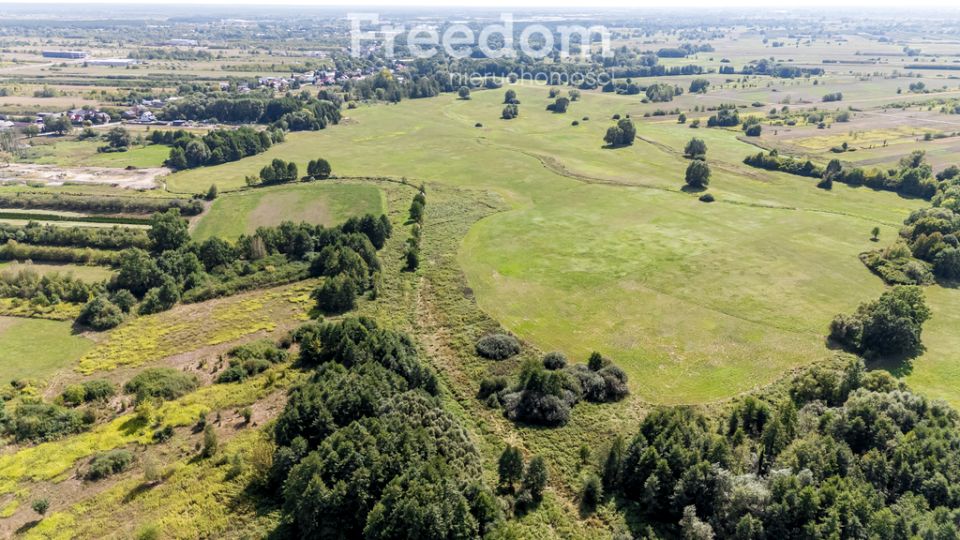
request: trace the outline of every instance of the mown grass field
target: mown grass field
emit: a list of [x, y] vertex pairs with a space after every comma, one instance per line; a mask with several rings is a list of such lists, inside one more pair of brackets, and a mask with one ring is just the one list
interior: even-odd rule
[[367, 213], [378, 215], [385, 211], [384, 197], [380, 190], [370, 184], [347, 184], [331, 180], [326, 181], [262, 188], [227, 194], [214, 201], [209, 211], [201, 218], [193, 232], [193, 236], [199, 240], [215, 236], [227, 239], [234, 239], [242, 234], [251, 234], [260, 226], [277, 226], [281, 221], [305, 222], [329, 226], [341, 223], [350, 217]]
[[70, 167], [81, 166], [124, 168], [130, 166], [141, 168], [160, 167], [169, 155], [170, 150], [168, 146], [160, 145], [132, 146], [127, 152], [117, 152], [105, 153], [97, 152], [97, 148], [107, 143], [97, 140], [78, 141], [74, 140], [54, 140], [53, 144], [37, 144], [29, 149], [25, 157], [21, 161], [32, 163]]
[[8, 317], [0, 317], [0, 341], [3, 345], [0, 349], [0, 381], [6, 383], [14, 379], [45, 379], [61, 369], [70, 366], [94, 345], [92, 341], [82, 336], [73, 334], [70, 322]]
[[[614, 113], [638, 115], [645, 107], [635, 98], [587, 92], [565, 115], [548, 113], [546, 87], [521, 87], [519, 119], [499, 120], [503, 90], [474, 92], [471, 101], [445, 96], [429, 100], [410, 100], [391, 107], [363, 107], [349, 112], [350, 122], [316, 133], [296, 133], [263, 155], [203, 171], [203, 178], [217, 177], [221, 187], [239, 187], [247, 175], [275, 157], [306, 161], [321, 147], [339, 175], [385, 175], [497, 191], [512, 209], [481, 220], [467, 235], [458, 257], [482, 308], [513, 331], [545, 350], [559, 349], [580, 360], [596, 349], [616, 359], [630, 373], [633, 389], [645, 400], [664, 403], [702, 402], [724, 398], [773, 381], [789, 369], [833, 355], [822, 342], [831, 317], [881, 293], [883, 286], [857, 259], [857, 254], [873, 246], [868, 231], [879, 225], [882, 238], [893, 238], [904, 216], [924, 203], [890, 194], [839, 186], [830, 193], [815, 189], [812, 181], [751, 169], [740, 162], [757, 147], [738, 141], [739, 130], [689, 129], [668, 118], [638, 120], [638, 140], [631, 148], [603, 149], [602, 138]], [[710, 190], [719, 201], [708, 206], [681, 189], [686, 160], [680, 155], [684, 143], [693, 135], [706, 139], [714, 175]], [[200, 170], [172, 175], [170, 185], [178, 191], [203, 190]]]

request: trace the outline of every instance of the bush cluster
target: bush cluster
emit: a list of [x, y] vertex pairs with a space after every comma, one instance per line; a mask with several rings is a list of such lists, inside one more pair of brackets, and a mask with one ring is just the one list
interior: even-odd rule
[[495, 360], [503, 360], [511, 357], [519, 353], [521, 349], [520, 344], [517, 339], [510, 335], [506, 334], [490, 334], [480, 338], [476, 344], [476, 351], [478, 355], [484, 358]]
[[513, 385], [503, 376], [484, 378], [481, 382], [477, 397], [489, 406], [503, 407], [505, 416], [514, 421], [547, 426], [559, 426], [567, 423], [573, 406], [581, 400], [599, 403], [618, 401], [628, 395], [627, 376], [621, 369], [597, 353], [592, 354], [587, 364], [567, 365], [565, 357], [558, 353], [548, 353], [541, 362], [528, 362], [524, 364], [517, 382]]

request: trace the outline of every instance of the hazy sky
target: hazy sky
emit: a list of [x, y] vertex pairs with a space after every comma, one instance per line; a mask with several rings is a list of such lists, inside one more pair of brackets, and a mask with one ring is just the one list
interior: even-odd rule
[[[354, 9], [366, 6], [373, 7], [414, 7], [418, 6], [469, 7], [508, 7], [512, 8], [533, 7], [560, 7], [568, 9], [588, 9], [601, 7], [642, 8], [708, 7], [718, 9], [729, 7], [765, 7], [773, 9], [796, 7], [837, 7], [847, 10], [854, 8], [937, 9], [960, 10], [960, 0], [912, 0], [906, 3], [901, 0], [846, 0], [839, 2], [832, 0], [672, 0], [668, 3], [637, 0], [427, 0], [362, 0], [358, 2], [339, 0], [163, 0], [162, 4], [223, 5], [250, 5], [254, 6], [289, 5], [327, 7], [348, 7]], [[140, 4], [158, 6], [156, 2], [121, 0], [36, 0], [15, 0], [11, 2], [0, 0], [0, 5], [30, 3], [69, 4], [110, 3], [133, 5]]]

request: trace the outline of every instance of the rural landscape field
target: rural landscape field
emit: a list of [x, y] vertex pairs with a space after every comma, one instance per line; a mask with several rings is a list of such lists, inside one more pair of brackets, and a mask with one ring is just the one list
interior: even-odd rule
[[957, 538], [960, 533], [960, 12], [953, 7], [720, 9], [612, 7], [479, 8], [172, 5], [0, 3], [0, 538], [668, 539]]

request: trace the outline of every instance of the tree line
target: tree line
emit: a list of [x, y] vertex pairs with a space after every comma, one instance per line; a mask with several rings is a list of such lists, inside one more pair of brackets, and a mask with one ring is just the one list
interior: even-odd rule
[[937, 181], [933, 176], [930, 166], [925, 161], [923, 151], [916, 151], [902, 158], [897, 169], [885, 170], [876, 169], [868, 171], [858, 167], [854, 168], [842, 167], [839, 161], [829, 168], [820, 167], [808, 160], [804, 161], [780, 155], [775, 149], [767, 153], [762, 152], [745, 158], [744, 163], [754, 167], [823, 180], [829, 172], [829, 179], [852, 186], [864, 185], [873, 189], [891, 191], [909, 196], [931, 199], [937, 192]]

